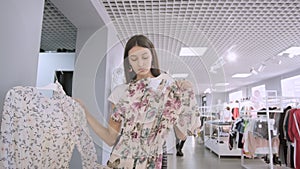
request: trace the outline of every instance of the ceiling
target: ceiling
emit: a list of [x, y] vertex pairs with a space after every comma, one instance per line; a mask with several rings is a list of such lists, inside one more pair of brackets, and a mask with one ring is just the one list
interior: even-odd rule
[[77, 29], [64, 15], [50, 0], [45, 0], [44, 11], [42, 27], [42, 31], [41, 42], [40, 48], [45, 51], [56, 51], [59, 49], [63, 49], [72, 50], [76, 48], [76, 41]]
[[[139, 34], [145, 34], [153, 41], [159, 55], [160, 65], [162, 69], [172, 74], [179, 73], [189, 73], [187, 79], [191, 80], [197, 88], [200, 94], [207, 88], [211, 88], [217, 92], [229, 91], [270, 78], [299, 69], [300, 56], [292, 58], [285, 56], [278, 56], [279, 53], [292, 46], [300, 46], [300, 0], [200, 0], [129, 0], [124, 1], [118, 0], [103, 0], [101, 2], [117, 32], [119, 38], [124, 44], [132, 35]], [[75, 47], [76, 35], [76, 28], [69, 22], [61, 17], [59, 13], [50, 13], [53, 7], [49, 1], [47, 0], [45, 4], [45, 11], [42, 35], [42, 45], [47, 50], [51, 50], [64, 47], [69, 49]], [[208, 47], [203, 56], [193, 56], [181, 57], [179, 54], [181, 47]], [[252, 66], [256, 71], [261, 64], [265, 64], [266, 68], [261, 72], [256, 75], [254, 74], [246, 78], [231, 78], [234, 73], [249, 73]], [[236, 61], [228, 61], [227, 56], [231, 51], [237, 56]], [[65, 28], [65, 31], [58, 33], [52, 33], [62, 28], [56, 28], [57, 24]], [[227, 86], [220, 86], [216, 84], [225, 82], [230, 84]], [[50, 47], [52, 43], [58, 45]], [[63, 20], [61, 23], [56, 20]], [[280, 59], [281, 64], [277, 64]], [[50, 4], [50, 8], [46, 7]]]

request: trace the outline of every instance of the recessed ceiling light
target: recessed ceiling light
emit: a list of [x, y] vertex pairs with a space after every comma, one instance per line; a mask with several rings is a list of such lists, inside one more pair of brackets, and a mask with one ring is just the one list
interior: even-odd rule
[[187, 78], [188, 76], [188, 74], [184, 73], [179, 74], [178, 72], [178, 74], [174, 74], [170, 75], [174, 78], [181, 79]]
[[182, 47], [180, 51], [179, 57], [180, 56], [200, 56], [204, 55], [205, 51], [206, 53], [207, 47]]
[[278, 54], [280, 56], [289, 56], [287, 57], [292, 58], [296, 56], [300, 55], [300, 47], [291, 47]]
[[215, 86], [228, 86], [230, 84], [228, 83], [216, 83]]
[[232, 78], [245, 78], [251, 76], [251, 73], [239, 73], [232, 75]]

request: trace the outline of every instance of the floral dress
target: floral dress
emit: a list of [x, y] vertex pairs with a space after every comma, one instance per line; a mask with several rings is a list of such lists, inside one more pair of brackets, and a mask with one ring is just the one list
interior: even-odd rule
[[89, 134], [87, 123], [83, 109], [75, 100], [65, 94], [61, 85], [57, 83], [59, 90], [55, 91], [50, 99], [38, 91], [35, 87], [27, 86], [16, 86], [9, 90], [6, 95], [4, 105], [0, 136], [0, 169], [9, 168], [39, 168], [56, 169], [69, 168], [70, 162], [75, 145], [81, 156], [83, 169], [102, 168], [97, 162], [96, 150], [92, 139]]
[[194, 93], [192, 88], [179, 87], [181, 82], [176, 81], [166, 74], [162, 74], [155, 78], [147, 78], [119, 86], [113, 91], [109, 98], [112, 103], [114, 103], [115, 107], [111, 116], [114, 121], [122, 121], [122, 133], [119, 138], [113, 149], [109, 160], [107, 163], [108, 167], [113, 168], [122, 168], [126, 169], [139, 168], [161, 168], [163, 153], [162, 146], [173, 126], [176, 125], [184, 134], [192, 130], [196, 127], [200, 126], [198, 108]]

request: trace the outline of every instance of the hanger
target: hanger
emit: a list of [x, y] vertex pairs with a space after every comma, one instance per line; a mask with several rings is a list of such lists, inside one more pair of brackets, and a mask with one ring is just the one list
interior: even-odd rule
[[59, 90], [59, 86], [58, 83], [59, 85], [58, 79], [56, 73], [55, 74], [55, 82], [54, 83], [50, 83], [44, 86], [37, 87], [38, 90], [47, 90], [58, 91]]
[[58, 91], [59, 89], [58, 82], [57, 79], [55, 83], [46, 84], [48, 85], [45, 86], [37, 87], [38, 90], [49, 90]]

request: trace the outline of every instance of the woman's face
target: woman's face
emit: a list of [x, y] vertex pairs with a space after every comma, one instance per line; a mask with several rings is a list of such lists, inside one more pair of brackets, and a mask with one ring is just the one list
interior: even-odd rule
[[147, 48], [142, 47], [138, 46], [134, 46], [134, 47], [130, 49], [128, 53], [129, 63], [131, 66], [133, 70], [137, 75], [137, 79], [145, 78], [154, 76], [150, 72], [152, 61], [152, 56], [151, 51]]

